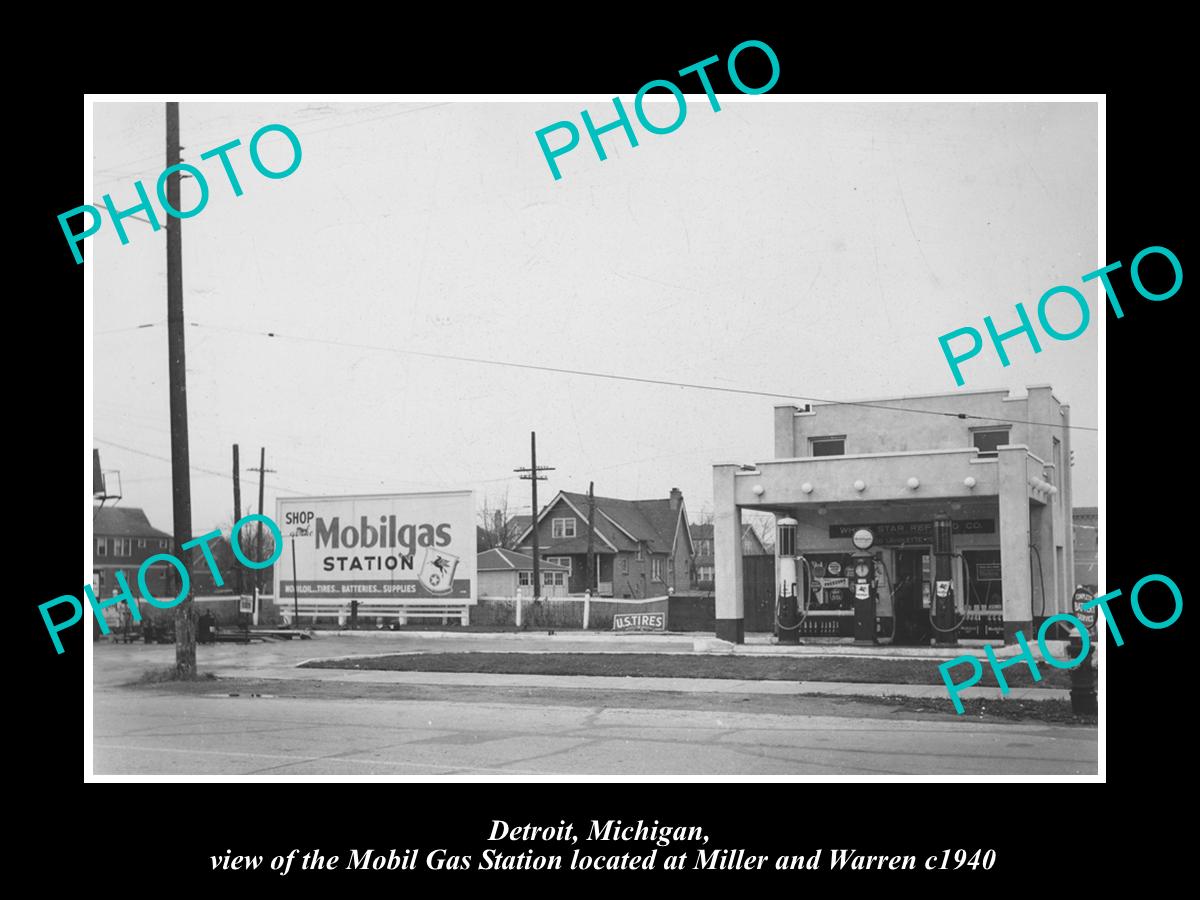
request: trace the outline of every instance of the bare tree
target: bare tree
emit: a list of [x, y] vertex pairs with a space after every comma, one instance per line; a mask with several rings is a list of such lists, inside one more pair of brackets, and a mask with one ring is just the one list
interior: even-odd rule
[[477, 513], [478, 519], [477, 550], [481, 552], [490, 549], [515, 549], [522, 530], [520, 524], [510, 510], [507, 490], [499, 500], [493, 500], [485, 495], [482, 505]]

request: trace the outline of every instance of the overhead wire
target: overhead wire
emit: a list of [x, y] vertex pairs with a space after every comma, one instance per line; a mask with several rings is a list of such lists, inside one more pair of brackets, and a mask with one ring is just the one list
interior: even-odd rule
[[383, 345], [354, 342], [283, 333], [278, 331], [258, 331], [214, 325], [192, 321], [189, 326], [251, 336], [297, 341], [331, 346], [393, 353], [418, 357], [496, 366], [644, 384], [651, 384], [715, 392], [815, 402], [972, 420], [1098, 431], [1097, 427], [977, 415], [972, 413], [930, 410], [863, 401], [848, 401], [742, 388], [725, 387], [636, 376], [564, 368], [560, 367], [440, 353]]

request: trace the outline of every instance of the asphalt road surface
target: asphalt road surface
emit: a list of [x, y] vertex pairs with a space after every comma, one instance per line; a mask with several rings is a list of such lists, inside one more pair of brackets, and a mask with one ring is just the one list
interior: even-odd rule
[[94, 695], [94, 770], [96, 774], [430, 777], [443, 775], [494, 778], [553, 775], [668, 776], [729, 776], [937, 774], [1095, 774], [1097, 754], [1096, 728], [1019, 722], [984, 722], [909, 713], [885, 703], [814, 697], [717, 695], [704, 693], [525, 689], [431, 685], [366, 685], [283, 681], [250, 686], [222, 681], [190, 685], [185, 693], [170, 687], [97, 686]]

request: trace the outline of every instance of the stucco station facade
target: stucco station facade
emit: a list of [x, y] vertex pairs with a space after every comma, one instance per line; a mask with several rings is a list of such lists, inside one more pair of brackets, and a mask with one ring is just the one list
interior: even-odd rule
[[873, 533], [877, 575], [876, 636], [881, 643], [928, 645], [935, 635], [930, 613], [933, 590], [933, 523], [936, 516], [949, 516], [953, 529], [952, 569], [957, 639], [1012, 643], [1018, 630], [1030, 637], [1044, 618], [1070, 610], [1073, 585], [1070, 408], [1056, 399], [1049, 386], [1032, 386], [1022, 398], [1001, 390], [774, 408], [774, 459], [752, 465], [714, 464], [714, 533], [716, 634], [721, 639], [745, 642], [741, 511], [756, 510], [796, 519], [796, 553], [807, 560], [801, 636], [853, 639], [854, 601], [847, 586], [855, 530], [866, 526]]

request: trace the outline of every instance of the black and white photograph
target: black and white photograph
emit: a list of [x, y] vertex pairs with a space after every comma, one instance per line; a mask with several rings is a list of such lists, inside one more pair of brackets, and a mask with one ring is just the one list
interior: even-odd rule
[[[708, 90], [694, 71], [620, 97], [367, 95], [304, 98], [95, 96], [88, 107], [91, 169], [87, 204], [61, 219], [64, 257], [82, 257], [89, 299], [90, 595], [80, 606], [88, 689], [87, 780], [242, 778], [254, 780], [846, 780], [1101, 779], [1103, 655], [1100, 563], [1102, 327], [1110, 302], [1102, 254], [1103, 96], [803, 97], [764, 90], [765, 50], [748, 46], [745, 81]], [[1174, 256], [1154, 251], [1135, 264], [1147, 292], [1168, 292]], [[50, 642], [72, 613], [66, 601], [43, 612]], [[1124, 281], [1122, 303], [1143, 302]]]

